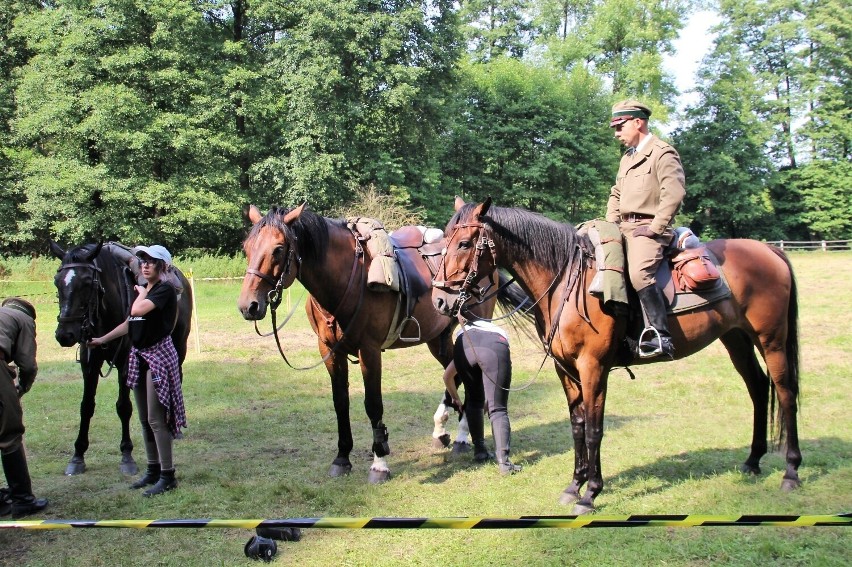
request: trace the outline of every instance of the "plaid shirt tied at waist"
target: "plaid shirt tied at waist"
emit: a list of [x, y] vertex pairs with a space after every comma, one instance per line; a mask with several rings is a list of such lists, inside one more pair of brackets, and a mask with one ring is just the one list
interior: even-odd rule
[[180, 433], [181, 428], [187, 426], [185, 408], [181, 385], [181, 369], [177, 353], [170, 335], [150, 347], [141, 349], [131, 347], [128, 369], [127, 386], [132, 389], [136, 387], [140, 379], [140, 367], [139, 358], [143, 359], [147, 364], [152, 374], [152, 380], [160, 403], [164, 406], [166, 414], [166, 422], [173, 436], [177, 437]]

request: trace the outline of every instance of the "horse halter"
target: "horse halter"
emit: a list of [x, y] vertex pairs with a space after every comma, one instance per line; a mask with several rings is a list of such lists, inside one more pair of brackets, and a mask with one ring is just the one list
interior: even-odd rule
[[[267, 300], [270, 306], [274, 309], [278, 307], [282, 299], [282, 290], [290, 286], [296, 278], [300, 276], [302, 257], [296, 253], [294, 242], [298, 240], [295, 236], [291, 239], [293, 242], [288, 241], [288, 250], [283, 264], [283, 268], [277, 279], [274, 275], [274, 271], [277, 264], [273, 265], [273, 274], [267, 274], [253, 268], [246, 268], [246, 275], [252, 275], [258, 277], [273, 287], [267, 294]], [[291, 270], [291, 266], [294, 260], [296, 264], [296, 273], [290, 278]]]
[[69, 323], [80, 322], [81, 326], [81, 342], [85, 342], [89, 338], [93, 336], [94, 324], [98, 317], [98, 312], [100, 303], [100, 299], [104, 292], [104, 288], [100, 282], [99, 275], [102, 273], [100, 268], [94, 263], [80, 262], [74, 262], [61, 265], [57, 270], [57, 274], [70, 269], [81, 268], [92, 270], [93, 274], [91, 287], [89, 291], [89, 295], [83, 306], [82, 313], [78, 315], [66, 316], [57, 316], [57, 323]]
[[[451, 316], [455, 317], [467, 301], [472, 297], [480, 300], [491, 286], [491, 282], [486, 286], [477, 285], [479, 273], [479, 263], [486, 249], [490, 251], [493, 263], [496, 267], [496, 260], [495, 243], [482, 223], [475, 222], [456, 225], [442, 252], [442, 259], [437, 274], [443, 274], [444, 280], [434, 280], [432, 286], [447, 292], [457, 292], [457, 298], [450, 310]], [[457, 233], [460, 228], [480, 228], [480, 234], [475, 245], [474, 252], [468, 259], [463, 268], [455, 270], [451, 275], [446, 274], [446, 258], [449, 246], [456, 237]], [[450, 276], [467, 273], [462, 279], [450, 279]]]

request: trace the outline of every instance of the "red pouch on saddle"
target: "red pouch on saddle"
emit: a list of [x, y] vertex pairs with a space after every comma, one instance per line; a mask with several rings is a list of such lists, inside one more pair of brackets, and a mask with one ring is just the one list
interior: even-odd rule
[[687, 249], [672, 258], [672, 275], [677, 287], [685, 291], [703, 291], [713, 288], [720, 278], [720, 274], [710, 257], [705, 247], [701, 246], [697, 248]]

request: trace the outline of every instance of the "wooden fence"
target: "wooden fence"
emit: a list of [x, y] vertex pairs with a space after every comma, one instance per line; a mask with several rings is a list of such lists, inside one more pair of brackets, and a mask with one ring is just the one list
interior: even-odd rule
[[823, 251], [840, 250], [848, 250], [852, 249], [852, 241], [848, 240], [840, 240], [800, 241], [787, 241], [781, 240], [779, 241], [767, 241], [767, 243], [777, 246], [784, 250], [819, 250]]

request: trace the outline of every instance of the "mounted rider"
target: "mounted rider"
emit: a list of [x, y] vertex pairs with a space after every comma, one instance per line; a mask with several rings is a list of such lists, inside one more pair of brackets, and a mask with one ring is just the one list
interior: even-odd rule
[[647, 326], [639, 342], [640, 358], [652, 358], [663, 355], [673, 358], [674, 348], [668, 326], [666, 302], [662, 292], [656, 285], [656, 272], [664, 257], [664, 251], [674, 237], [672, 222], [685, 196], [685, 176], [679, 155], [675, 149], [649, 132], [647, 124], [652, 111], [644, 104], [634, 100], [626, 100], [613, 105], [610, 121], [615, 137], [628, 148], [621, 160], [615, 184], [611, 189], [607, 205], [606, 221], [618, 223], [624, 239], [630, 282], [638, 294]]

